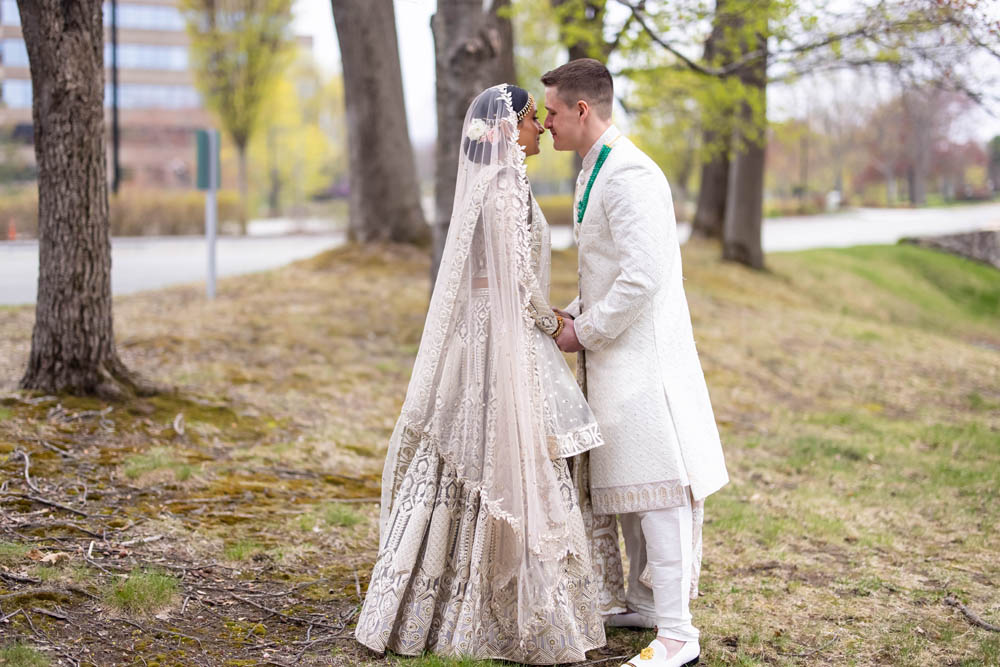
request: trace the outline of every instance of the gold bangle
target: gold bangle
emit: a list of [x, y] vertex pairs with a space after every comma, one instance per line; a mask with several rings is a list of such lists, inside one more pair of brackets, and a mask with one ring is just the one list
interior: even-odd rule
[[563, 317], [556, 315], [557, 322], [557, 326], [554, 332], [550, 334], [553, 339], [557, 338], [562, 332], [564, 328], [565, 323]]

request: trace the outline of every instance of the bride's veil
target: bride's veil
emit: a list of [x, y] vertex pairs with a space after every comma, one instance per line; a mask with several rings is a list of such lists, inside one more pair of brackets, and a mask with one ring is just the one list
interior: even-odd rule
[[381, 542], [384, 547], [389, 534], [407, 530], [393, 523], [392, 506], [417, 448], [433, 447], [444, 465], [443, 477], [455, 477], [464, 490], [478, 493], [480, 520], [490, 523], [481, 566], [495, 597], [517, 600], [517, 631], [523, 639], [551, 608], [561, 560], [574, 550], [568, 537], [568, 503], [562, 498], [545, 433], [541, 384], [533, 341], [534, 323], [528, 313], [531, 260], [529, 218], [530, 197], [522, 149], [517, 142], [517, 119], [506, 84], [486, 89], [470, 105], [462, 130], [454, 207], [440, 268], [402, 413], [390, 441], [383, 480]]

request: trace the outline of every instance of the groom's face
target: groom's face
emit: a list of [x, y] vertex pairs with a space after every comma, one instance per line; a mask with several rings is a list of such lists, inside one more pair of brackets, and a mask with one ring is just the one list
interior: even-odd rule
[[545, 106], [547, 113], [544, 127], [549, 130], [553, 139], [553, 145], [556, 150], [577, 150], [583, 133], [584, 125], [579, 110], [566, 104], [560, 96], [558, 89], [554, 86], [547, 86], [545, 90]]

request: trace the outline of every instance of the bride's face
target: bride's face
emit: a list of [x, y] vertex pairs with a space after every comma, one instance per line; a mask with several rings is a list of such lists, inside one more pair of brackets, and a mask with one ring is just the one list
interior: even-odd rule
[[527, 156], [538, 154], [540, 152], [539, 139], [540, 135], [546, 131], [539, 121], [537, 115], [537, 110], [533, 102], [527, 113], [518, 125], [518, 142], [524, 149]]

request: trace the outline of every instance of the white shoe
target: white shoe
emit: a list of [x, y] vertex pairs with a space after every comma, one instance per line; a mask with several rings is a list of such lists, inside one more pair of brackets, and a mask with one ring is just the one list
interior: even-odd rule
[[677, 653], [667, 658], [667, 648], [657, 638], [652, 641], [647, 648], [643, 649], [641, 653], [620, 667], [687, 667], [698, 663], [700, 656], [700, 646], [697, 640], [685, 642]]
[[631, 611], [629, 612], [615, 614], [605, 617], [605, 625], [609, 627], [637, 628], [652, 629], [656, 628], [656, 619], [642, 614], [638, 612]]

